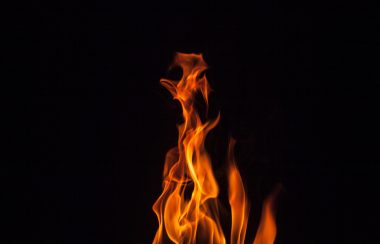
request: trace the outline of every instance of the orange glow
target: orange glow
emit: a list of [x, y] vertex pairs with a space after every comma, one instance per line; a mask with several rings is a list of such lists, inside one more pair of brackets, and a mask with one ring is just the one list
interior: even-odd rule
[[[195, 95], [200, 92], [208, 107], [208, 96], [211, 90], [204, 72], [208, 68], [201, 54], [190, 54], [176, 53], [174, 65], [179, 66], [183, 72], [182, 77], [179, 81], [162, 79], [161, 83], [181, 105], [182, 109], [183, 123], [177, 126], [179, 133], [177, 146], [168, 151], [165, 160], [163, 176], [163, 192], [153, 205], [153, 210], [157, 216], [159, 225], [153, 243], [156, 244], [169, 242], [180, 243], [227, 243], [219, 220], [218, 201], [219, 188], [213, 173], [211, 161], [204, 144], [207, 135], [219, 122], [219, 115], [213, 120], [202, 121], [195, 107]], [[231, 141], [229, 149], [229, 155], [228, 180], [229, 186], [228, 190], [232, 216], [230, 244], [244, 244], [249, 212], [249, 205], [242, 180], [233, 156], [233, 146], [235, 142]], [[263, 214], [254, 244], [273, 244], [276, 233], [276, 228], [272, 208], [273, 202], [271, 198], [264, 203]]]

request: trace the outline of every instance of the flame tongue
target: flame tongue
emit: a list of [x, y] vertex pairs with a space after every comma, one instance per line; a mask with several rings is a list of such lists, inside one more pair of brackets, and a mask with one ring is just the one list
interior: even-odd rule
[[[162, 85], [168, 89], [175, 99], [179, 101], [182, 107], [184, 123], [178, 126], [179, 132], [178, 144], [176, 148], [169, 151], [167, 155], [165, 165], [163, 193], [155, 203], [153, 208], [159, 220], [159, 228], [153, 243], [161, 243], [164, 236], [164, 228], [169, 239], [176, 243], [192, 243], [196, 242], [209, 243], [225, 243], [225, 239], [220, 225], [218, 221], [217, 206], [218, 187], [213, 173], [210, 159], [204, 147], [204, 142], [208, 132], [218, 124], [219, 116], [214, 120], [203, 123], [199, 115], [194, 106], [195, 96], [197, 92], [201, 92], [207, 104], [210, 90], [206, 77], [201, 73], [208, 68], [201, 55], [191, 54], [177, 54], [175, 60], [175, 64], [180, 66], [184, 72], [181, 81], [161, 80]], [[185, 193], [188, 189], [192, 189], [190, 199], [185, 199]]]
[[228, 155], [229, 159], [229, 170], [228, 174], [229, 184], [229, 201], [231, 208], [232, 215], [231, 234], [231, 243], [238, 244], [243, 244], [245, 239], [249, 211], [248, 202], [241, 177], [236, 165], [233, 152], [235, 140], [230, 140]]
[[[163, 192], [154, 204], [153, 209], [158, 219], [159, 225], [153, 243], [162, 243], [168, 239], [175, 243], [227, 243], [219, 221], [218, 206], [218, 198], [219, 189], [213, 173], [210, 157], [206, 151], [204, 143], [207, 135], [219, 122], [219, 115], [213, 120], [202, 122], [200, 117], [194, 105], [196, 93], [201, 93], [207, 105], [210, 88], [204, 73], [207, 67], [202, 55], [177, 53], [174, 61], [174, 65], [180, 66], [183, 72], [182, 78], [178, 81], [162, 79], [161, 84], [168, 89], [174, 98], [180, 102], [184, 121], [178, 126], [179, 134], [177, 147], [168, 151], [165, 162], [164, 171]], [[240, 175], [233, 158], [233, 141], [229, 151], [229, 170], [228, 174], [229, 184], [229, 199], [232, 213], [231, 244], [244, 244], [248, 215], [248, 202]], [[258, 233], [260, 237], [258, 243], [255, 239], [254, 244], [273, 244], [275, 236], [275, 225], [273, 233], [273, 215], [265, 214], [264, 226]], [[269, 204], [267, 213], [271, 213], [271, 205]]]

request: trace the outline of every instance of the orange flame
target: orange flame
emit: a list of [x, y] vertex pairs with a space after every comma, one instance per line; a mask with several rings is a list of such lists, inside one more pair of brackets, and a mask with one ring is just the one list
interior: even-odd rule
[[228, 191], [229, 195], [229, 201], [231, 208], [232, 217], [231, 232], [231, 244], [242, 244], [244, 243], [247, 225], [249, 212], [248, 201], [246, 196], [242, 179], [236, 165], [233, 152], [234, 147], [236, 142], [232, 139], [229, 144], [228, 158], [229, 166], [228, 178], [229, 180], [229, 187]]
[[[153, 243], [157, 244], [169, 241], [176, 243], [227, 243], [219, 220], [218, 201], [219, 188], [213, 173], [211, 161], [204, 144], [207, 135], [219, 122], [219, 115], [213, 120], [202, 122], [200, 117], [194, 105], [196, 94], [200, 92], [208, 106], [208, 96], [211, 90], [204, 72], [208, 68], [201, 54], [190, 54], [176, 53], [174, 64], [180, 66], [183, 72], [181, 80], [177, 81], [162, 79], [161, 84], [166, 87], [176, 100], [181, 104], [184, 122], [178, 126], [179, 135], [177, 147], [168, 151], [165, 162], [163, 176], [163, 191], [153, 206], [153, 210], [157, 216], [159, 224]], [[235, 142], [231, 140], [229, 150], [229, 158], [228, 179], [229, 187], [228, 192], [232, 215], [230, 244], [244, 244], [249, 212], [249, 205], [242, 180], [233, 156], [233, 147]], [[265, 204], [262, 218], [254, 244], [274, 244], [276, 229], [272, 208], [273, 198], [269, 198]]]

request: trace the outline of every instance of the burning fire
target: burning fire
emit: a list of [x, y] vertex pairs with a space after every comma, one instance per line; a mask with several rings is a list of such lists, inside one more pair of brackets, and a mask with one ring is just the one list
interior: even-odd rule
[[[181, 104], [184, 122], [178, 126], [178, 145], [167, 152], [163, 175], [163, 191], [153, 206], [153, 210], [157, 216], [159, 224], [153, 243], [157, 244], [166, 242], [183, 243], [227, 243], [219, 220], [218, 203], [219, 188], [213, 173], [211, 161], [204, 144], [207, 135], [218, 123], [220, 118], [219, 114], [215, 119], [203, 122], [195, 107], [195, 95], [200, 92], [208, 107], [208, 96], [211, 90], [204, 72], [207, 68], [207, 64], [203, 59], [202, 55], [177, 53], [173, 64], [180, 67], [183, 71], [182, 78], [178, 81], [161, 79], [161, 83]], [[249, 204], [241, 177], [233, 156], [234, 140], [230, 140], [228, 158], [228, 192], [232, 218], [231, 223], [230, 244], [244, 244], [249, 212]], [[261, 220], [253, 244], [273, 244], [276, 236], [276, 227], [273, 209], [274, 197], [272, 193], [264, 203]]]

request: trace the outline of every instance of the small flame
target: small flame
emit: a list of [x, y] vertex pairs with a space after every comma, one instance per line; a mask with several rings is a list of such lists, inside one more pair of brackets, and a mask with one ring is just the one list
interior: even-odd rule
[[270, 194], [264, 202], [263, 205], [262, 213], [259, 227], [258, 228], [255, 239], [253, 243], [254, 244], [263, 244], [274, 243], [277, 231], [277, 229], [275, 219], [274, 206], [276, 198], [283, 186], [279, 185], [278, 185], [276, 189]]
[[231, 208], [232, 215], [231, 234], [231, 244], [243, 244], [245, 239], [246, 230], [247, 226], [249, 211], [248, 201], [246, 196], [242, 179], [238, 170], [236, 164], [233, 151], [236, 141], [231, 138], [229, 145], [228, 157], [229, 167], [228, 177], [229, 181], [229, 191], [228, 189], [229, 197], [229, 201]]
[[[218, 123], [220, 118], [219, 114], [214, 120], [202, 121], [195, 107], [195, 95], [200, 92], [208, 107], [208, 97], [211, 90], [204, 72], [208, 67], [201, 54], [189, 54], [177, 53], [173, 64], [180, 67], [183, 72], [182, 77], [179, 81], [162, 79], [161, 84], [169, 90], [175, 100], [180, 101], [184, 122], [178, 126], [179, 135], [177, 147], [173, 148], [167, 152], [163, 175], [163, 191], [153, 206], [153, 210], [157, 216], [159, 225], [153, 243], [158, 244], [170, 241], [176, 243], [227, 243], [219, 220], [218, 201], [219, 188], [213, 173], [211, 161], [204, 144], [207, 135]], [[228, 189], [232, 215], [231, 234], [230, 244], [244, 244], [249, 212], [249, 205], [240, 174], [233, 157], [233, 149], [235, 141], [231, 140], [229, 148]], [[265, 201], [261, 221], [254, 244], [274, 244], [276, 229], [273, 211], [273, 197]]]

